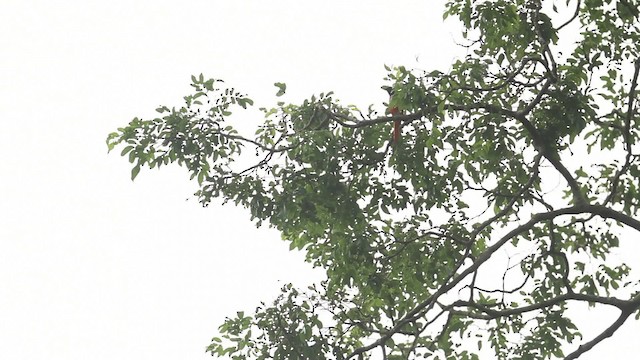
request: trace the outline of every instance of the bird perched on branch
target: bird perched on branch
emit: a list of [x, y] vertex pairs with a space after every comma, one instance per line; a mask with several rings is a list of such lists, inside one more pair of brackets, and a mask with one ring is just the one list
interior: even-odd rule
[[[392, 87], [386, 86], [381, 87], [389, 94], [389, 100], [387, 109], [386, 113], [392, 116], [400, 115], [401, 112], [395, 101], [394, 96], [394, 91]], [[398, 143], [400, 139], [401, 127], [401, 120], [394, 120], [392, 138], [393, 144]]]

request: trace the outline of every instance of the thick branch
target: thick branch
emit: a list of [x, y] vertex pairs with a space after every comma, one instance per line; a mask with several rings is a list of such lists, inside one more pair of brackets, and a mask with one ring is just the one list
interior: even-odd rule
[[545, 157], [563, 177], [568, 184], [571, 190], [573, 197], [574, 204], [579, 205], [584, 205], [589, 204], [585, 197], [578, 182], [559, 159], [558, 155], [555, 152], [551, 154], [542, 154], [546, 156]]
[[596, 345], [605, 339], [612, 336], [623, 324], [627, 319], [634, 311], [623, 311], [615, 322], [592, 340], [586, 343], [579, 346], [577, 350], [565, 357], [565, 360], [572, 360], [578, 358], [579, 356], [593, 348]]
[[[408, 114], [402, 114], [391, 116], [386, 116], [365, 120], [361, 120], [339, 113], [331, 113], [330, 115], [332, 119], [344, 127], [351, 128], [361, 128], [383, 123], [387, 123], [395, 121], [404, 121], [402, 122], [419, 120], [430, 114], [434, 114], [438, 112], [438, 105], [431, 105], [426, 107], [420, 112], [416, 112]], [[470, 105], [448, 104], [444, 106], [444, 110], [455, 111], [485, 110], [491, 113], [500, 114], [514, 118], [517, 118], [517, 113], [512, 110], [499, 107], [494, 105], [482, 103], [477, 103]]]
[[[451, 308], [460, 307], [469, 307], [479, 310], [488, 316], [482, 318], [487, 320], [516, 315], [547, 308], [554, 305], [571, 300], [587, 302], [613, 306], [623, 311], [627, 311], [631, 306], [637, 302], [637, 299], [633, 298], [629, 300], [624, 300], [613, 297], [605, 297], [594, 295], [574, 293], [568, 293], [554, 297], [550, 299], [526, 306], [518, 308], [499, 310], [495, 310], [491, 308], [475, 302], [461, 300], [457, 301], [450, 305]], [[464, 313], [466, 315], [473, 316], [473, 314]]]

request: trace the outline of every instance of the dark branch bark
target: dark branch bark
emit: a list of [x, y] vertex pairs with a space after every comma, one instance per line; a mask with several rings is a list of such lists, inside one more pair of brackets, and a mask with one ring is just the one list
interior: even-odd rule
[[[495, 310], [487, 306], [473, 302], [460, 300], [451, 304], [449, 308], [464, 307], [470, 307], [478, 310], [487, 315], [480, 318], [488, 320], [521, 314], [546, 308], [567, 301], [578, 301], [602, 304], [616, 307], [622, 311], [629, 311], [630, 306], [638, 301], [634, 298], [628, 300], [624, 300], [613, 297], [605, 297], [594, 295], [574, 293], [568, 293], [554, 297], [550, 299], [526, 306], [518, 308], [499, 310]], [[458, 312], [472, 317], [477, 315], [465, 312]]]
[[576, 9], [572, 17], [567, 21], [561, 25], [556, 29], [556, 31], [560, 31], [563, 28], [568, 25], [576, 19], [579, 14], [579, 12], [581, 5], [581, 0], [578, 0], [577, 2]]
[[631, 311], [623, 311], [616, 321], [613, 323], [606, 329], [592, 340], [579, 346], [574, 352], [565, 357], [565, 360], [572, 360], [578, 358], [579, 356], [593, 348], [596, 345], [605, 339], [612, 336], [624, 323], [627, 319], [633, 312]]

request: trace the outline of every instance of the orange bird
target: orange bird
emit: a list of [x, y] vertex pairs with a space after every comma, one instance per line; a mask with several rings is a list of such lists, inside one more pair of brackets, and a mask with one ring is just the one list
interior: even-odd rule
[[[401, 114], [399, 109], [394, 103], [392, 106], [394, 92], [392, 88], [384, 85], [383, 89], [387, 91], [389, 95], [389, 105], [387, 111], [391, 116], [395, 116]], [[394, 120], [393, 130], [392, 137], [393, 143], [398, 143], [400, 138], [401, 124], [401, 120]]]

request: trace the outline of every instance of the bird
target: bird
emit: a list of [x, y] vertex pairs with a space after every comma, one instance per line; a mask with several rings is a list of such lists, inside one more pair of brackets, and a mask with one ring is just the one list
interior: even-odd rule
[[[388, 106], [386, 113], [390, 114], [392, 117], [401, 114], [401, 111], [395, 103], [393, 98], [394, 94], [394, 90], [388, 86], [384, 86], [383, 89], [386, 90], [389, 95], [389, 99]], [[401, 121], [398, 119], [394, 120], [392, 136], [392, 140], [394, 144], [399, 142], [400, 138], [401, 130]]]

